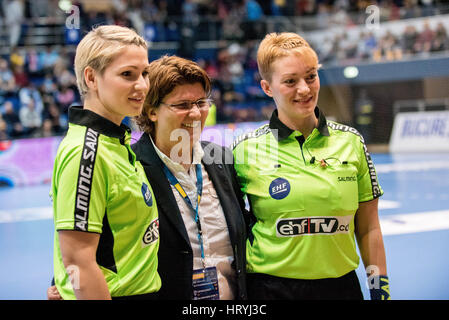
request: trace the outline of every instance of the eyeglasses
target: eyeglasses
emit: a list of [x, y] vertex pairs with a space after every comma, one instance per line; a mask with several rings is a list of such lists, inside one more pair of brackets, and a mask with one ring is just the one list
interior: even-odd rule
[[190, 111], [193, 107], [193, 105], [195, 105], [201, 110], [207, 110], [210, 106], [212, 102], [212, 99], [199, 99], [199, 100], [192, 102], [188, 101], [180, 103], [174, 104], [170, 104], [162, 102], [159, 104], [165, 105], [169, 107], [178, 112], [186, 112]]

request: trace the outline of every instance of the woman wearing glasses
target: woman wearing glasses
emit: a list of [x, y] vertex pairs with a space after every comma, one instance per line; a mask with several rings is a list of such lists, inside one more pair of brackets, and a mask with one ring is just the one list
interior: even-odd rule
[[[233, 157], [230, 150], [212, 143], [200, 142], [199, 138], [209, 111], [211, 101], [208, 98], [211, 88], [210, 80], [205, 71], [194, 62], [175, 56], [165, 56], [152, 62], [148, 67], [150, 88], [141, 114], [135, 119], [144, 133], [136, 144], [131, 146], [143, 167], [153, 190], [159, 213], [159, 235], [158, 270], [162, 285], [157, 295], [158, 299], [184, 300], [199, 299], [246, 299], [246, 256], [245, 247], [246, 237], [242, 211], [245, 205], [237, 199], [242, 199], [239, 188], [233, 174]], [[48, 299], [61, 299], [54, 286], [47, 291]]]
[[243, 204], [235, 194], [240, 191], [233, 174], [232, 154], [230, 150], [212, 143], [198, 141], [210, 108], [209, 96], [211, 88], [210, 80], [205, 71], [198, 66], [195, 62], [174, 56], [165, 56], [150, 63], [149, 70], [150, 89], [141, 115], [136, 120], [144, 134], [132, 147], [143, 166], [154, 192], [159, 211], [160, 229], [159, 265], [158, 270], [163, 284], [158, 295], [162, 299], [246, 299], [245, 272], [245, 230], [242, 212]]

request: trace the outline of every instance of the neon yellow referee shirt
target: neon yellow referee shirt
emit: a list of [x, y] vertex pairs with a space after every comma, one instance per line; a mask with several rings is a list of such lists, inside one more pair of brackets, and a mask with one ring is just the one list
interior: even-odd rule
[[247, 244], [247, 270], [251, 273], [262, 273], [286, 278], [307, 279], [336, 278], [356, 269], [359, 263], [354, 234], [354, 218], [359, 202], [369, 201], [381, 196], [383, 192], [378, 182], [374, 166], [361, 135], [353, 128], [326, 120], [324, 115], [317, 107], [314, 112], [318, 118], [318, 125], [306, 139], [300, 132], [289, 129], [278, 118], [276, 109], [269, 123], [238, 138], [233, 145], [236, 172], [242, 191], [247, 197], [256, 220]]
[[[152, 190], [140, 162], [136, 161], [136, 157], [129, 144], [131, 137], [129, 128], [123, 125], [118, 126], [93, 112], [73, 106], [69, 111], [69, 128], [66, 136], [59, 146], [54, 165], [51, 194], [53, 201], [53, 207], [55, 228], [54, 251], [54, 267], [55, 283], [63, 299], [75, 299], [71, 283], [63, 264], [59, 245], [58, 230], [73, 230], [101, 234], [97, 252], [97, 262], [104, 275], [112, 297], [139, 295], [158, 291], [161, 285], [161, 281], [157, 272], [157, 254], [159, 243], [158, 213]], [[76, 274], [76, 265], [71, 268]]]

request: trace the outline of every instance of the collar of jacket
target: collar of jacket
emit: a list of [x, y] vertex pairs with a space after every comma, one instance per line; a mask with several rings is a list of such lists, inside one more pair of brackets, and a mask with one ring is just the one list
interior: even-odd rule
[[127, 126], [123, 124], [117, 126], [116, 124], [92, 111], [85, 109], [81, 106], [72, 106], [69, 110], [68, 117], [70, 122], [74, 124], [85, 126], [93, 129], [101, 134], [111, 137], [121, 139], [125, 137], [126, 133], [131, 133], [131, 129]]
[[[294, 131], [281, 122], [278, 117], [278, 111], [279, 110], [275, 109], [272, 114], [269, 124], [270, 129], [273, 130], [273, 129], [278, 130], [278, 135], [276, 137], [278, 141], [284, 140], [291, 135]], [[329, 133], [327, 125], [327, 121], [323, 112], [316, 106], [314, 111], [315, 115], [318, 119], [318, 124], [317, 128], [320, 133], [325, 136], [329, 136]]]

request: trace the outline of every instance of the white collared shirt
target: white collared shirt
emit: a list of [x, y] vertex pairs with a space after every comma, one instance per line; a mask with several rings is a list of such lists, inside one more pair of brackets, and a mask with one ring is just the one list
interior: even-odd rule
[[[188, 196], [193, 206], [196, 207], [197, 203], [196, 171], [195, 164], [201, 164], [203, 183], [203, 191], [199, 208], [199, 215], [202, 231], [202, 235], [206, 267], [216, 266], [219, 285], [219, 295], [221, 300], [233, 300], [236, 296], [236, 277], [235, 272], [231, 265], [234, 260], [233, 252], [226, 221], [223, 210], [214, 187], [203, 164], [201, 163], [204, 153], [200, 141], [196, 142], [193, 147], [193, 160], [188, 171], [180, 164], [173, 161], [158, 149], [150, 135], [150, 139], [159, 157], [176, 178]], [[193, 209], [189, 207], [176, 189], [171, 186], [187, 232], [193, 252], [193, 269], [201, 269], [203, 266], [201, 256], [201, 250], [198, 238], [198, 229], [195, 220], [195, 213]]]

